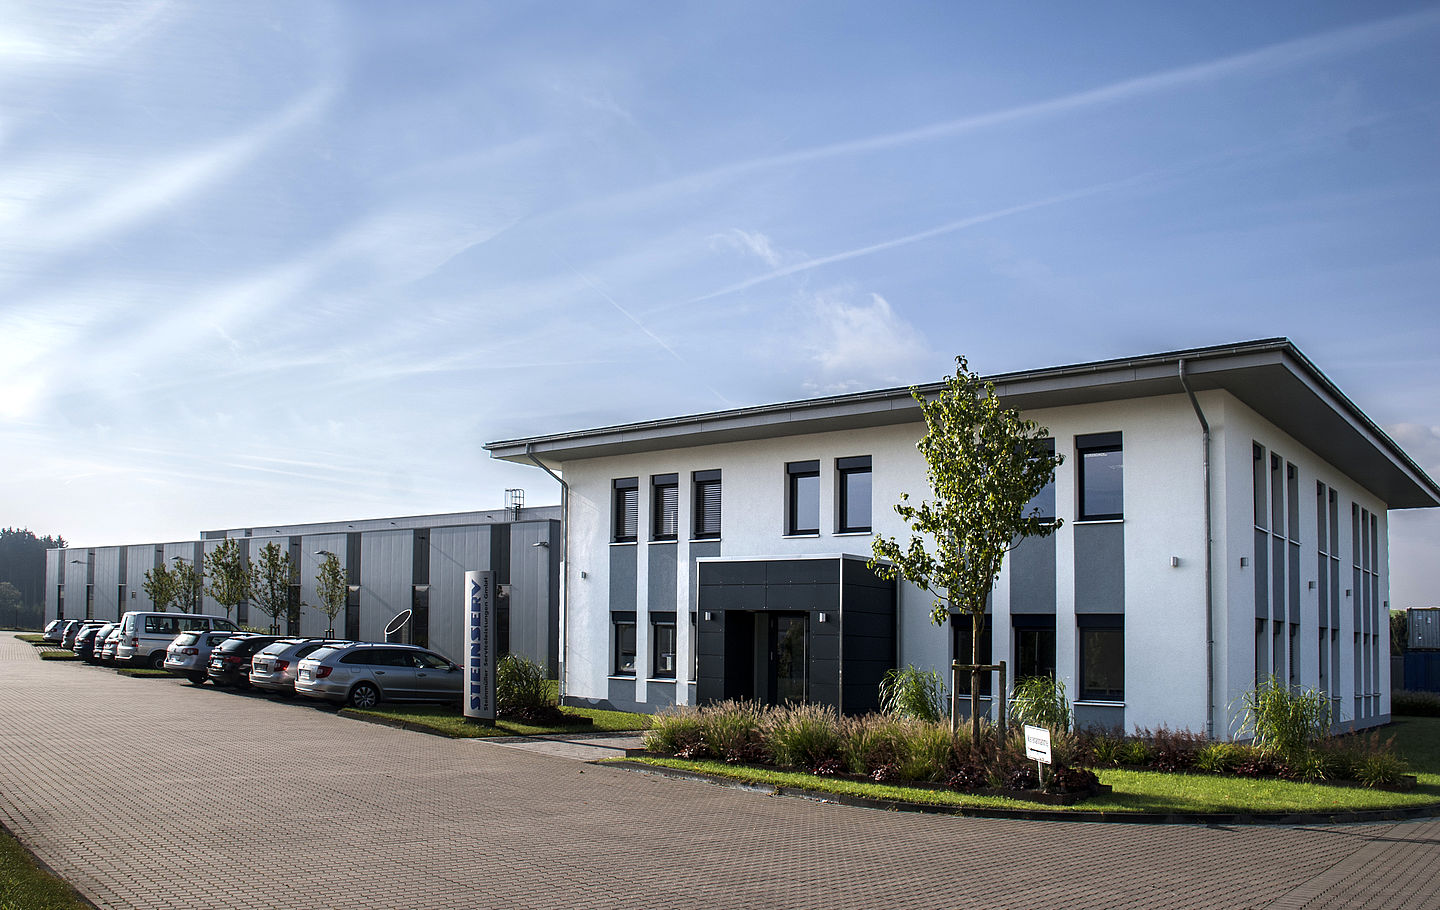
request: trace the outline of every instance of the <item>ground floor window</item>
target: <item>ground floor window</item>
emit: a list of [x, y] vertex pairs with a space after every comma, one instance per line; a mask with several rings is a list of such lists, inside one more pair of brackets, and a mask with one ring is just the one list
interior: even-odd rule
[[1080, 677], [1080, 698], [1084, 700], [1107, 701], [1124, 701], [1124, 614], [1082, 614], [1077, 617], [1079, 636]]
[[1054, 678], [1056, 669], [1056, 632], [1054, 615], [1037, 615], [1017, 614], [1012, 616], [1015, 646], [1014, 678], [1018, 680], [1031, 677], [1047, 677]]
[[[954, 660], [960, 664], [993, 664], [993, 630], [990, 615], [984, 615], [978, 655], [973, 655], [973, 617], [967, 613], [952, 614]], [[956, 683], [956, 694], [968, 696], [972, 692], [970, 675], [962, 671]], [[986, 672], [981, 674], [979, 695], [990, 696], [992, 689], [992, 673]]]
[[632, 612], [617, 612], [612, 614], [613, 663], [612, 668], [613, 675], [622, 676], [634, 676], [636, 671], [636, 614]]
[[675, 613], [651, 613], [650, 621], [651, 678], [659, 679], [674, 679], [676, 675], [676, 649], [677, 643]]

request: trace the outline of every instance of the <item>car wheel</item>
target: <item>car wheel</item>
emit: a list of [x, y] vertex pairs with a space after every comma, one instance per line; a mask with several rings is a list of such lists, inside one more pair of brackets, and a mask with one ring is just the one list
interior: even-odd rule
[[166, 653], [162, 651], [156, 651], [150, 655], [148, 662], [150, 668], [158, 670], [163, 669], [163, 665], [166, 657]]
[[203, 673], [191, 673], [188, 678], [191, 683], [197, 686], [203, 685], [207, 680], [207, 675]]
[[371, 683], [362, 682], [356, 685], [350, 692], [348, 701], [351, 707], [360, 708], [373, 708], [380, 700], [380, 694], [377, 688]]

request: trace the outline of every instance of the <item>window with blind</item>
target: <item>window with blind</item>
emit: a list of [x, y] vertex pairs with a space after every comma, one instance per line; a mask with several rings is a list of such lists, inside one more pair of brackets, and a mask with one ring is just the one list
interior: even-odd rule
[[651, 539], [657, 541], [672, 541], [678, 538], [678, 474], [667, 474], [652, 476], [652, 526]]
[[638, 478], [621, 478], [613, 481], [614, 512], [613, 517], [613, 542], [636, 542], [638, 535]]
[[786, 463], [787, 488], [786, 493], [787, 504], [786, 535], [819, 534], [819, 460]]
[[692, 476], [694, 488], [694, 520], [693, 535], [694, 539], [711, 539], [720, 537], [721, 529], [721, 472], [716, 470], [694, 472]]
[[837, 459], [836, 466], [839, 492], [838, 529], [840, 533], [867, 532], [871, 530], [871, 460], [870, 455]]

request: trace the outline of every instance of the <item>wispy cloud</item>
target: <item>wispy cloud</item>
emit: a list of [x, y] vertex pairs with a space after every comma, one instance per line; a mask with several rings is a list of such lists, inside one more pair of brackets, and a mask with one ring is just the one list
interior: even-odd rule
[[782, 259], [781, 255], [774, 247], [770, 239], [766, 234], [736, 228], [729, 231], [714, 235], [710, 239], [713, 246], [721, 246], [746, 252], [760, 259], [773, 268], [778, 267]]
[[806, 382], [808, 390], [829, 394], [880, 384], [896, 384], [907, 370], [927, 356], [927, 347], [920, 333], [879, 294], [871, 294], [867, 302], [855, 303], [835, 294], [818, 294], [800, 311], [806, 327], [801, 344], [817, 374]]

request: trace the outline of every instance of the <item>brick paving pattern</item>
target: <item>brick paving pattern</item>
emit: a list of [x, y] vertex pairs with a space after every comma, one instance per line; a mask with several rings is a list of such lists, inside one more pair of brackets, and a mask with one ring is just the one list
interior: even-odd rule
[[474, 741], [455, 741], [349, 720], [308, 704], [241, 696], [169, 680], [122, 678], [103, 668], [39, 662], [31, 646], [0, 635], [0, 820], [96, 905], [106, 908], [245, 908], [692, 907], [772, 908], [977, 907], [1075, 908], [1238, 907], [1440, 907], [1440, 820], [1353, 826], [1235, 827], [1109, 825], [976, 819], [887, 812], [792, 799], [581, 764], [564, 758]]

